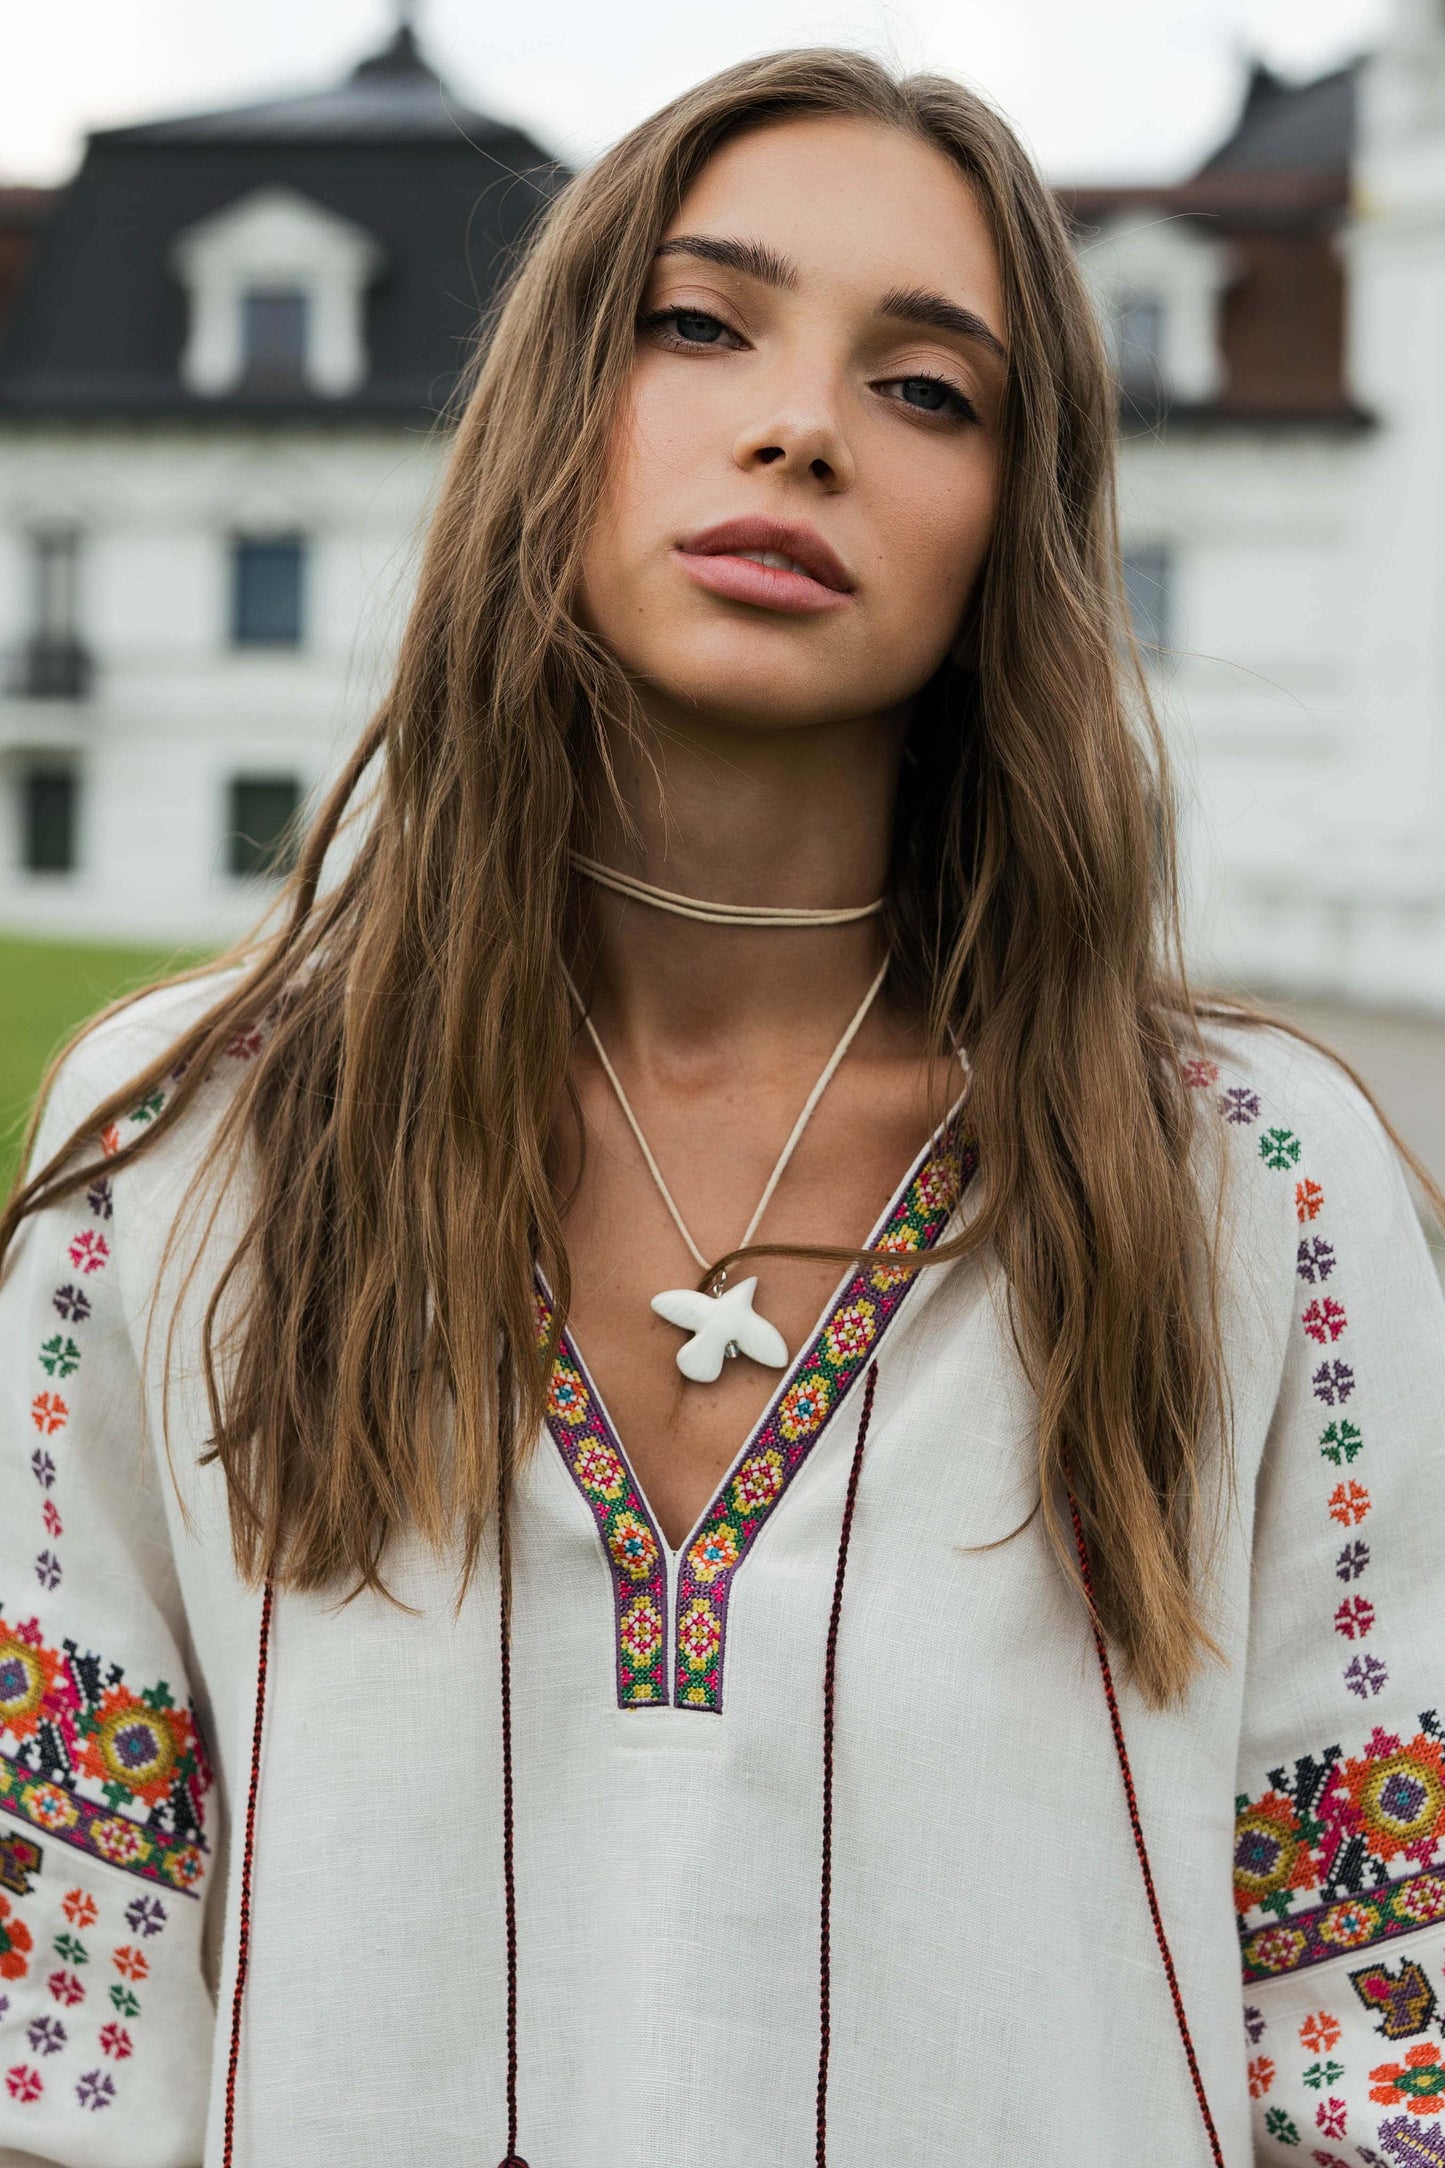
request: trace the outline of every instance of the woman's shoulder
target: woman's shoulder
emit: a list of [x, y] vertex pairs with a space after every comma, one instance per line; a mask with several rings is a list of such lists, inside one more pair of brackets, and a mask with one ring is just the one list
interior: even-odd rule
[[[154, 1117], [179, 1075], [179, 1064], [157, 1079], [156, 1069], [192, 1028], [235, 991], [245, 977], [245, 965], [227, 965], [159, 983], [103, 1011], [81, 1028], [53, 1072], [45, 1098], [34, 1161], [42, 1161], [119, 1093], [134, 1085], [138, 1103], [119, 1118], [125, 1127], [142, 1126]], [[260, 1045], [256, 1032], [239, 1029], [230, 1046], [231, 1059], [244, 1060]]]
[[1393, 1149], [1371, 1100], [1338, 1056], [1278, 1023], [1225, 1014], [1206, 1020], [1201, 1053], [1184, 1057], [1184, 1080], [1200, 1094], [1201, 1113], [1209, 1112], [1227, 1130], [1252, 1143], [1263, 1166], [1278, 1158], [1292, 1165], [1310, 1149], [1355, 1156], [1394, 1158]]
[[1253, 1206], [1243, 1216], [1258, 1232], [1296, 1252], [1327, 1215], [1335, 1227], [1345, 1220], [1386, 1240], [1406, 1230], [1414, 1243], [1421, 1239], [1400, 1156], [1370, 1098], [1336, 1056], [1279, 1025], [1225, 1014], [1208, 1019], [1201, 1048], [1183, 1055], [1184, 1079], [1196, 1095], [1201, 1131], [1227, 1139], [1229, 1180], [1237, 1194], [1242, 1187]]

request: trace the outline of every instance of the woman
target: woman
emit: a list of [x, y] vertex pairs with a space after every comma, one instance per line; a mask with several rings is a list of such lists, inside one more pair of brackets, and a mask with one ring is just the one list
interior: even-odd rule
[[[1292, 1038], [1194, 1008], [1171, 956], [1167, 835], [1121, 679], [1109, 378], [1055, 209], [1005, 124], [958, 86], [819, 51], [738, 67], [650, 119], [567, 191], [518, 276], [468, 398], [392, 691], [309, 839], [280, 930], [229, 964], [121, 1007], [64, 1059], [6, 1232], [3, 1764], [6, 2157], [81, 2164], [475, 2164], [1084, 2163], [1445, 2160], [1440, 1612], [1445, 1500], [1425, 1472], [1445, 1417], [1442, 1305], [1390, 1143], [1339, 1069]], [[373, 762], [376, 792], [328, 886], [322, 863]]]

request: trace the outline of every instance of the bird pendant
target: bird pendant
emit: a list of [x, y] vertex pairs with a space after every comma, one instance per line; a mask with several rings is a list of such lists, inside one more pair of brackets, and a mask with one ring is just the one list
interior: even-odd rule
[[725, 1360], [742, 1354], [767, 1367], [785, 1367], [789, 1359], [787, 1345], [776, 1328], [753, 1310], [752, 1298], [758, 1281], [754, 1275], [714, 1296], [686, 1288], [666, 1290], [651, 1299], [653, 1311], [693, 1336], [677, 1351], [676, 1362], [683, 1375], [696, 1382], [713, 1382], [719, 1377]]

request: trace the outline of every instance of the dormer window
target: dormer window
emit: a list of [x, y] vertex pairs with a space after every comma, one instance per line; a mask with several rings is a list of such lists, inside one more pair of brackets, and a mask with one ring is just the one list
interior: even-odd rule
[[245, 289], [241, 295], [241, 328], [244, 362], [242, 383], [245, 390], [254, 393], [300, 392], [304, 389], [307, 359], [309, 298], [303, 287], [259, 286]]
[[189, 297], [189, 331], [181, 362], [181, 378], [192, 392], [207, 398], [291, 395], [339, 398], [355, 394], [366, 379], [365, 304], [367, 289], [382, 264], [382, 250], [371, 233], [291, 189], [259, 189], [182, 233], [171, 258]]
[[1125, 287], [1114, 298], [1111, 326], [1115, 365], [1120, 385], [1127, 390], [1158, 393], [1164, 378], [1165, 309], [1160, 296]]
[[1143, 205], [1111, 218], [1080, 247], [1080, 263], [1109, 343], [1121, 389], [1138, 399], [1204, 406], [1218, 399], [1224, 386], [1219, 334], [1219, 305], [1233, 268], [1233, 252], [1198, 220], [1162, 217]]

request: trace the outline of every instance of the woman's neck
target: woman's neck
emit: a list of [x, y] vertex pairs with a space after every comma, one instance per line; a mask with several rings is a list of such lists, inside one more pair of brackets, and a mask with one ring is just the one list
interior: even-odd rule
[[[771, 731], [714, 728], [691, 719], [685, 728], [649, 728], [639, 744], [619, 734], [609, 747], [626, 822], [602, 785], [592, 855], [636, 877], [705, 901], [828, 909], [869, 902], [885, 890], [903, 725], [870, 717], [854, 722]], [[594, 887], [590, 892], [584, 991], [604, 1033], [631, 1061], [701, 1057], [724, 1037], [739, 1054], [776, 1044], [779, 1033], [798, 1032], [807, 1043], [829, 1030], [858, 998], [881, 958], [878, 918], [820, 929], [744, 928], [699, 924]]]

